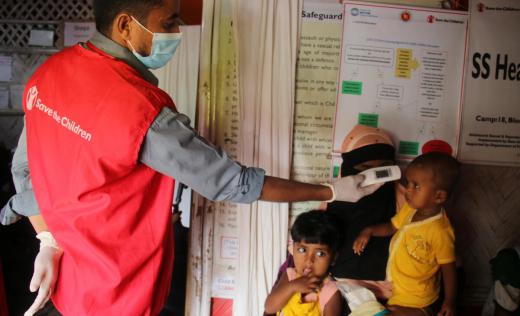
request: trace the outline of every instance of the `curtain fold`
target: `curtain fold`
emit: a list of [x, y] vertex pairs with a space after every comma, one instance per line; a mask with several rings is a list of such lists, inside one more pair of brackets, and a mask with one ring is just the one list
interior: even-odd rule
[[[201, 196], [195, 193], [193, 197], [193, 204], [191, 212], [187, 277], [185, 316], [202, 316], [211, 314], [211, 290], [212, 276], [213, 236], [215, 220], [214, 215], [214, 204], [206, 200]], [[216, 137], [215, 118], [215, 102], [212, 96], [212, 79], [216, 70], [216, 64], [214, 58], [215, 49], [214, 42], [218, 42], [218, 34], [213, 33], [213, 24], [215, 20], [215, 9], [218, 5], [219, 0], [203, 0], [203, 11], [199, 60], [199, 75], [197, 97], [197, 129], [201, 135], [211, 141], [215, 141]]]
[[[249, 166], [260, 166], [270, 175], [289, 179], [292, 150], [292, 141], [297, 47], [299, 32], [299, 23], [302, 6], [302, 1], [250, 0], [235, 0], [237, 5], [235, 9], [238, 50], [239, 82], [241, 114], [241, 135], [239, 161]], [[251, 205], [241, 205], [239, 215], [239, 229], [240, 243], [239, 270], [233, 315], [262, 315], [265, 299], [275, 280], [278, 268], [285, 258], [288, 228], [288, 203], [275, 203], [259, 202]]]

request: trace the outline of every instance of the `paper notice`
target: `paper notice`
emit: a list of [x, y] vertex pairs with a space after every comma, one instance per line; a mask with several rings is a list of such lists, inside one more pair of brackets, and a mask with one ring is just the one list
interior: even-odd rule
[[86, 42], [91, 38], [94, 33], [95, 29], [95, 23], [91, 22], [64, 22], [64, 46], [71, 46], [76, 44], [80, 42]]

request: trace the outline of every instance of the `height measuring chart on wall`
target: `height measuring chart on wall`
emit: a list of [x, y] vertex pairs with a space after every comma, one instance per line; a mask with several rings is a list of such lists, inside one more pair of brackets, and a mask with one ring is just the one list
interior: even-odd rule
[[[215, 76], [213, 89], [215, 98], [215, 130], [216, 138], [215, 143], [220, 145], [229, 155], [232, 159], [236, 161], [239, 143], [239, 124], [240, 112], [238, 100], [238, 85], [237, 64], [236, 45], [232, 13], [233, 8], [232, 1], [226, 0], [219, 3], [218, 27], [213, 31], [218, 33], [218, 47], [216, 51], [218, 58], [217, 70]], [[238, 228], [238, 204], [225, 201], [215, 203], [215, 220], [213, 234], [213, 255], [211, 259], [212, 269], [212, 297], [234, 299], [235, 295], [238, 266], [239, 247]]]
[[334, 151], [339, 152], [344, 138], [354, 125], [360, 124], [383, 128], [393, 136], [396, 143], [399, 159], [410, 159], [429, 149], [434, 149], [456, 154], [460, 124], [460, 116], [468, 19], [468, 14], [463, 12], [399, 6], [361, 3], [348, 1], [344, 5], [344, 24], [337, 107], [334, 129]]

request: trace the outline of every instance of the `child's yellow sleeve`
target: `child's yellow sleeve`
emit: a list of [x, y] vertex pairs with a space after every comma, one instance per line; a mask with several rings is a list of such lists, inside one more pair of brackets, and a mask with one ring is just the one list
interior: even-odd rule
[[397, 229], [399, 229], [405, 224], [406, 224], [409, 217], [413, 210], [414, 209], [411, 209], [409, 205], [405, 203], [402, 208], [398, 211], [396, 215], [392, 217], [391, 222], [393, 226]]
[[434, 248], [436, 260], [438, 264], [446, 264], [451, 263], [456, 261], [455, 252], [455, 239], [454, 232], [451, 226], [446, 228], [438, 230], [434, 239], [433, 248]]

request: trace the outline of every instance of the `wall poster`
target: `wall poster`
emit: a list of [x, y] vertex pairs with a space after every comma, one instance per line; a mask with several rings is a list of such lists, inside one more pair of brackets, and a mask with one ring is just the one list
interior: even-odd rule
[[[306, 1], [303, 8], [300, 44], [297, 63], [296, 82], [296, 96], [293, 143], [293, 160], [291, 174], [291, 179], [304, 182], [319, 183], [330, 181], [330, 154], [332, 150], [332, 142], [333, 120], [336, 107], [337, 81], [341, 44], [342, 17], [343, 19], [342, 5], [338, 3], [315, 3]], [[300, 213], [320, 206], [320, 202], [301, 202], [291, 204], [290, 214], [292, 219]]]
[[341, 61], [338, 89], [338, 104], [335, 118], [333, 150], [339, 153], [343, 139], [355, 124], [362, 124], [382, 128], [390, 133], [396, 142], [397, 158], [406, 160], [411, 159], [429, 148], [457, 154], [460, 125], [460, 113], [462, 98], [466, 37], [468, 26], [468, 13], [464, 12], [394, 5], [372, 4], [364, 2], [346, 1], [344, 5], [344, 22]]
[[520, 166], [520, 43], [518, 35], [520, 28], [520, 2], [513, 0], [485, 0], [471, 2], [471, 18], [470, 23], [468, 64], [459, 158], [463, 161], [472, 163]]

